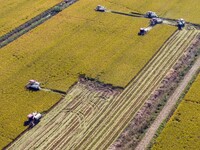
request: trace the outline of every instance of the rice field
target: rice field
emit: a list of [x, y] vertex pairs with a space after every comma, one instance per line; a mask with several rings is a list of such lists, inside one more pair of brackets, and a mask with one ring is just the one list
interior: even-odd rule
[[[177, 28], [165, 25], [158, 25], [142, 38], [137, 35], [139, 28], [147, 26], [148, 20], [140, 18], [134, 18], [126, 16], [109, 13], [98, 13], [93, 10], [99, 4], [105, 5], [108, 9], [117, 10], [125, 12], [138, 11], [145, 12], [150, 9], [156, 11], [163, 16], [172, 17], [176, 14], [178, 19], [186, 14], [179, 12], [174, 12], [172, 10], [176, 11], [175, 1], [169, 3], [165, 9], [163, 9], [163, 3], [156, 3], [158, 6], [146, 5], [147, 1], [138, 2], [129, 0], [125, 1], [120, 0], [116, 2], [114, 1], [97, 0], [93, 1], [89, 0], [81, 0], [63, 11], [49, 20], [5, 47], [1, 49], [0, 54], [0, 93], [1, 106], [0, 115], [0, 147], [3, 147], [25, 129], [22, 122], [26, 120], [26, 114], [35, 111], [44, 111], [48, 109], [59, 100], [62, 96], [53, 93], [37, 92], [29, 92], [24, 90], [24, 86], [29, 79], [35, 79], [42, 82], [44, 87], [65, 91], [77, 80], [80, 74], [85, 74], [90, 77], [95, 78], [103, 82], [124, 87], [130, 82], [152, 57], [166, 40], [167, 40]], [[164, 12], [173, 12], [173, 14], [168, 14]], [[4, 32], [8, 32], [4, 29], [0, 29]], [[197, 21], [192, 19], [190, 17], [191, 21]]]
[[107, 149], [110, 145], [120, 134], [131, 120], [135, 114], [152, 92], [155, 89], [174, 63], [191, 43], [198, 34], [198, 31], [190, 31], [185, 30], [181, 31], [177, 31], [162, 47], [135, 78], [133, 79], [123, 91], [108, 85], [99, 85], [95, 82], [80, 79], [78, 83], [73, 86], [63, 100], [56, 105], [42, 120], [39, 125], [28, 131], [11, 145], [6, 149], [13, 150], [17, 148], [25, 150], [38, 148], [36, 149], [82, 149], [87, 150], [95, 149], [102, 150]]
[[[154, 150], [169, 149], [167, 150], [180, 149], [191, 150], [191, 149], [195, 150], [199, 149], [200, 145], [199, 140], [200, 134], [199, 129], [200, 131], [200, 99], [199, 95], [200, 83], [200, 76], [199, 74], [197, 78], [186, 95], [171, 118], [170, 119], [166, 126], [161, 133], [157, 139], [152, 149]], [[167, 149], [166, 147], [167, 144]]]
[[129, 9], [129, 11], [136, 11], [142, 13], [144, 13], [149, 10], [155, 11], [158, 15], [163, 17], [172, 18], [176, 19], [183, 18], [187, 21], [195, 23], [200, 23], [199, 12], [200, 14], [199, 1], [200, 0], [190, 0], [192, 1], [184, 0], [161, 0], [163, 1], [153, 0], [150, 1], [146, 0], [139, 0], [141, 1], [135, 0], [131, 0], [133, 1], [128, 0], [124, 2], [124, 0], [109, 0], [110, 3], [115, 6], [120, 6]]
[[[121, 11], [123, 7], [125, 9], [128, 11], [136, 11], [144, 13], [149, 10], [152, 10], [158, 13], [160, 16], [178, 19], [179, 18], [183, 18], [188, 21], [196, 23], [200, 23], [200, 19], [198, 15], [200, 12], [199, 7], [198, 9], [199, 1], [197, 0], [193, 0], [189, 2], [189, 7], [188, 5], [188, 1], [186, 0], [182, 0], [180, 4], [179, 0], [169, 1], [165, 0], [159, 2], [155, 0], [150, 1], [144, 0], [140, 1], [134, 0], [125, 0], [127, 1], [121, 0], [108, 0], [104, 1], [102, 0], [98, 0], [99, 4], [106, 4], [106, 6], [111, 6], [111, 9], [116, 9], [120, 8]], [[0, 20], [0, 36], [1, 36], [34, 17], [40, 13], [44, 11], [58, 3], [62, 1], [63, 0], [49, 0], [51, 1], [39, 0], [32, 1], [24, 0], [12, 0], [6, 1], [0, 0], [1, 5], [0, 8], [1, 19]], [[109, 3], [113, 5], [108, 5]]]
[[[24, 86], [29, 79], [35, 79], [43, 83], [44, 87], [66, 91], [73, 83], [77, 81], [79, 74], [85, 74], [90, 77], [96, 78], [104, 82], [123, 87], [127, 85], [129, 82], [154, 54], [162, 44], [175, 30], [172, 26], [158, 26], [150, 33], [144, 37], [137, 37], [138, 30], [141, 26], [145, 26], [149, 21], [144, 19], [141, 20], [109, 13], [98, 13], [93, 10], [98, 4], [87, 0], [82, 2], [78, 2], [35, 29], [1, 49], [0, 54], [2, 56], [0, 59], [1, 64], [0, 69], [0, 89], [4, 94], [0, 95], [2, 109], [0, 110], [3, 115], [0, 118], [2, 128], [2, 136], [6, 136], [10, 141], [25, 129], [23, 122], [26, 118], [27, 114], [35, 110], [42, 111], [47, 109], [61, 98], [59, 95], [45, 93], [43, 92], [32, 93], [24, 90]], [[156, 30], [161, 30], [164, 34], [159, 34]], [[149, 42], [150, 37], [154, 37]], [[17, 117], [13, 118], [16, 113]]]
[[56, 4], [62, 1], [62, 0], [21, 0], [0, 0], [1, 5], [0, 6], [0, 18], [1, 16], [0, 23], [0, 36], [1, 36], [27, 21], [32, 18], [51, 7], [52, 7]]

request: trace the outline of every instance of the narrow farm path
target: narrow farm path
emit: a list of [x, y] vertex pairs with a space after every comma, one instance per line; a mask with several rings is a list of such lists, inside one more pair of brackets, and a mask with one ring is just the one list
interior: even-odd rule
[[149, 144], [156, 132], [159, 127], [163, 121], [167, 118], [171, 111], [174, 107], [179, 98], [186, 87], [191, 80], [192, 78], [195, 74], [200, 68], [200, 57], [199, 57], [193, 66], [186, 75], [178, 87], [173, 94], [169, 99], [168, 101], [161, 112], [160, 113], [154, 122], [148, 130], [143, 138], [138, 145], [135, 150], [145, 150]]
[[36, 149], [80, 149], [89, 150], [94, 149], [103, 150], [108, 148], [116, 139], [125, 128], [152, 93], [158, 86], [166, 74], [181, 56], [199, 33], [197, 30], [187, 30], [183, 29], [182, 31], [176, 31], [163, 45], [149, 62], [127, 86], [124, 90], [119, 92], [108, 87], [100, 86], [95, 90], [95, 86], [91, 84], [79, 82], [71, 89], [63, 100], [46, 115], [36, 127], [27, 132], [6, 148], [8, 149], [21, 149], [25, 150]]

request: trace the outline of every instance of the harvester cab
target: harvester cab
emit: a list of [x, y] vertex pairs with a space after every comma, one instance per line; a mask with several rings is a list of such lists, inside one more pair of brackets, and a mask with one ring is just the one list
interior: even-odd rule
[[152, 18], [150, 21], [150, 25], [153, 26], [157, 24], [162, 24], [163, 22], [164, 21], [160, 18]]
[[40, 84], [40, 83], [35, 80], [29, 80], [28, 84], [25, 86], [27, 90], [28, 89], [33, 91], [37, 91], [41, 89]]
[[146, 19], [147, 18], [158, 18], [158, 16], [155, 12], [149, 11], [145, 14]]
[[95, 10], [97, 11], [104, 12], [106, 11], [106, 8], [104, 6], [98, 5]]
[[185, 23], [184, 19], [180, 18], [182, 19], [180, 19], [177, 21], [177, 25], [179, 30], [183, 30], [181, 29], [185, 27]]
[[33, 127], [40, 122], [41, 117], [42, 119], [42, 114], [37, 112], [34, 112], [32, 113], [27, 116], [28, 120], [28, 123], [29, 127]]
[[140, 28], [140, 33], [139, 31], [138, 35], [145, 35], [148, 31], [148, 29], [144, 28]]

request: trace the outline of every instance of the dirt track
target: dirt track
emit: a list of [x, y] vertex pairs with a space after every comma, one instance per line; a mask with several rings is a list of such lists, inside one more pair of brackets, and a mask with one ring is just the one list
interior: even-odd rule
[[179, 86], [175, 91], [173, 95], [171, 96], [163, 109], [160, 113], [159, 115], [151, 126], [148, 130], [143, 138], [136, 148], [135, 150], [142, 150], [146, 149], [148, 145], [152, 139], [156, 132], [159, 127], [164, 120], [168, 116], [178, 100], [178, 99], [181, 95], [183, 91], [186, 87], [194, 75], [200, 68], [200, 57], [199, 57], [196, 62], [186, 75], [183, 80]]
[[8, 149], [71, 149], [105, 149], [109, 147], [111, 143], [115, 140], [127, 125], [131, 121], [135, 114], [145, 102], [161, 81], [165, 75], [187, 48], [195, 37], [200, 33], [196, 30], [183, 30], [181, 31], [176, 31], [172, 37], [163, 45], [157, 53], [136, 77], [129, 84], [121, 93], [117, 90], [108, 90], [111, 88], [98, 87], [101, 89], [95, 90], [93, 86], [87, 86], [88, 83], [79, 82], [70, 90], [64, 100], [63, 100], [43, 118], [39, 124], [31, 130], [27, 132], [12, 144]]

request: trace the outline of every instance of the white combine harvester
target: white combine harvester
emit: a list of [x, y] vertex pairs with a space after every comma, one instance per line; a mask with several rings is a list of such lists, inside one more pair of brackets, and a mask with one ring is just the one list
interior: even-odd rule
[[106, 11], [106, 8], [104, 6], [98, 5], [95, 10], [97, 11], [104, 12]]
[[158, 16], [155, 12], [151, 11], [148, 11], [145, 15], [146, 18], [158, 18]]
[[180, 18], [182, 19], [180, 19], [177, 21], [177, 25], [179, 30], [183, 30], [181, 29], [185, 27], [185, 23], [184, 19]]
[[139, 31], [138, 35], [144, 35], [150, 30], [147, 28], [140, 28], [140, 33]]
[[36, 91], [41, 90], [40, 83], [35, 80], [29, 80], [28, 84], [25, 86], [27, 90], [28, 89], [34, 91]]
[[41, 114], [37, 112], [34, 112], [32, 113], [27, 116], [28, 120], [29, 127], [33, 127], [40, 122], [41, 117], [42, 119], [42, 114]]
[[150, 25], [153, 26], [157, 24], [162, 24], [163, 23], [163, 19], [159, 18], [152, 18], [150, 21]]

